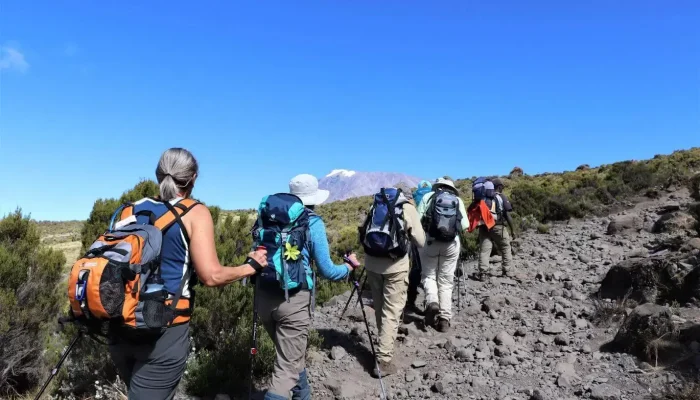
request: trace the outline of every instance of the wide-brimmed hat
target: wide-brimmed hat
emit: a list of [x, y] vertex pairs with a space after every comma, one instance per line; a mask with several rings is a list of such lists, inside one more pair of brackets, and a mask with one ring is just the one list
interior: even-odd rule
[[438, 178], [432, 186], [433, 190], [437, 190], [441, 186], [450, 188], [457, 192], [458, 190], [455, 186], [453, 182], [453, 181], [443, 178]]
[[309, 174], [300, 174], [291, 179], [289, 183], [289, 191], [300, 198], [304, 204], [308, 206], [320, 204], [327, 200], [330, 194], [329, 190], [318, 189], [318, 182], [317, 178]]

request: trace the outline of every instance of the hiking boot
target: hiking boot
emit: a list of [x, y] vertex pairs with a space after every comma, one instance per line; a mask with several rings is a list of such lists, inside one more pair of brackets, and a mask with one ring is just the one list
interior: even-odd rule
[[485, 271], [479, 271], [474, 273], [474, 279], [481, 282], [487, 282], [491, 276], [491, 272], [487, 270]]
[[408, 293], [406, 305], [405, 309], [411, 312], [417, 313], [418, 309], [417, 305], [415, 304], [417, 300], [417, 293], [409, 292], [411, 293]]
[[[398, 373], [397, 368], [390, 360], [389, 362], [383, 361], [378, 361], [379, 371], [381, 374], [382, 378], [391, 375]], [[379, 376], [376, 365], [371, 376], [378, 378]]]
[[434, 302], [431, 302], [426, 308], [425, 313], [425, 317], [424, 322], [426, 327], [429, 326], [434, 326], [435, 322], [435, 319], [439, 311], [439, 307], [438, 303]]
[[436, 326], [437, 331], [444, 333], [449, 331], [450, 327], [450, 323], [449, 320], [443, 318], [439, 318], [438, 320], [437, 327]]

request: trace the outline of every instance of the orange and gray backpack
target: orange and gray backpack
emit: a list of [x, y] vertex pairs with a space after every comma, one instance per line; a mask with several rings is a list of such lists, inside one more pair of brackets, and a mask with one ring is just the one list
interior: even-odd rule
[[[72, 317], [97, 333], [107, 337], [114, 327], [125, 328], [128, 332], [160, 334], [168, 327], [189, 321], [193, 306], [189, 299], [181, 298], [185, 283], [193, 271], [188, 271], [184, 274], [178, 292], [171, 299], [165, 288], [160, 269], [161, 247], [165, 232], [177, 222], [185, 236], [186, 231], [181, 218], [199, 202], [191, 199], [184, 199], [175, 204], [150, 198], [167, 206], [168, 211], [158, 217], [148, 211], [148, 223], [139, 223], [134, 212], [134, 203], [124, 203], [113, 215], [108, 229], [96, 239], [83, 256], [74, 263], [69, 276], [68, 293]], [[119, 214], [119, 221], [115, 224]]]

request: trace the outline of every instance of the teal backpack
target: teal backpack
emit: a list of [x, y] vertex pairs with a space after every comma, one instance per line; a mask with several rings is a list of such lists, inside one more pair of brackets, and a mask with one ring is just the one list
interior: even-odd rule
[[258, 208], [258, 217], [252, 229], [254, 247], [264, 246], [267, 251], [268, 267], [263, 270], [256, 279], [269, 286], [277, 284], [285, 293], [285, 299], [289, 300], [289, 291], [299, 289], [315, 291], [315, 274], [310, 266], [311, 250], [311, 241], [309, 228], [310, 218], [314, 215], [312, 211], [306, 208], [300, 198], [290, 193], [280, 193], [263, 197]]

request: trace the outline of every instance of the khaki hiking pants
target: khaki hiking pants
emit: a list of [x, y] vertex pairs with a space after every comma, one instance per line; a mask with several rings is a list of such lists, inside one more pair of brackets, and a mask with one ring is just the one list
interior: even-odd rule
[[490, 231], [484, 226], [479, 227], [479, 243], [480, 247], [479, 266], [480, 273], [489, 273], [490, 268], [489, 263], [494, 241], [502, 256], [502, 267], [504, 275], [513, 273], [513, 260], [511, 246], [511, 238], [508, 230], [505, 225], [495, 225]]
[[401, 317], [406, 301], [409, 271], [386, 274], [378, 274], [367, 270], [367, 281], [370, 286], [373, 299], [376, 321], [379, 333], [378, 344], [376, 351], [378, 361], [391, 362], [394, 352], [394, 342], [396, 338]]
[[425, 302], [426, 306], [431, 303], [438, 303], [439, 307], [439, 312], [437, 317], [450, 321], [452, 317], [452, 298], [454, 282], [454, 276], [458, 261], [460, 252], [460, 240], [458, 235], [452, 242], [442, 242], [429, 238], [425, 246], [420, 250], [420, 254], [422, 267], [422, 280], [425, 293]]
[[289, 303], [285, 300], [283, 290], [271, 291], [258, 289], [258, 312], [263, 326], [275, 344], [276, 356], [269, 392], [273, 393], [284, 398], [289, 398], [290, 394], [296, 386], [306, 366], [306, 354], [309, 329], [311, 325], [310, 310], [310, 291], [302, 290], [289, 295]]

